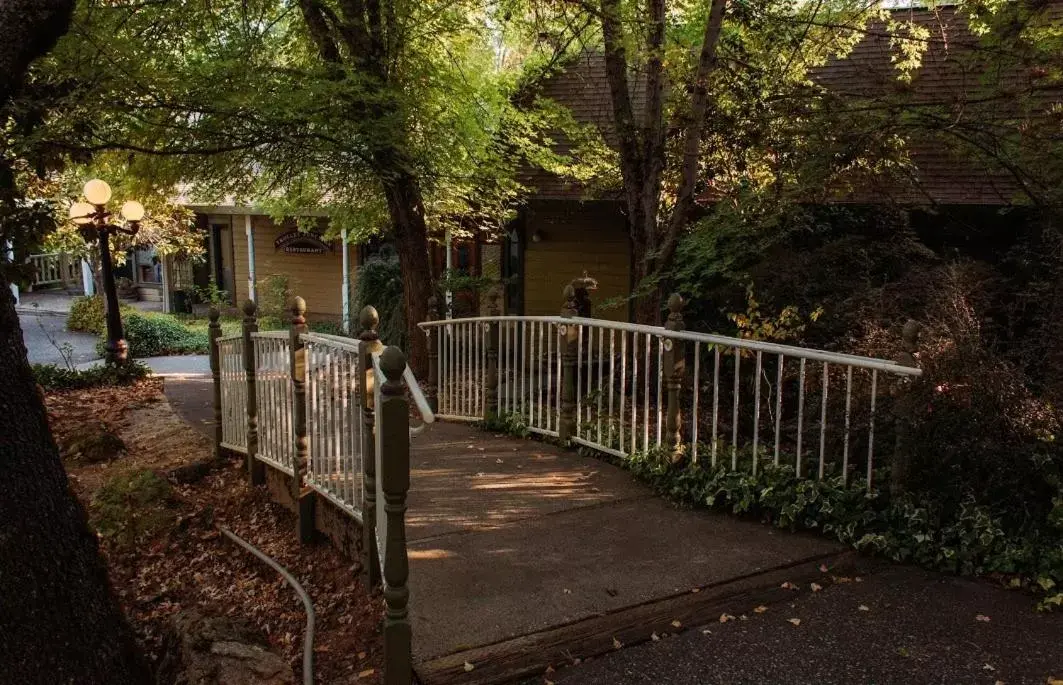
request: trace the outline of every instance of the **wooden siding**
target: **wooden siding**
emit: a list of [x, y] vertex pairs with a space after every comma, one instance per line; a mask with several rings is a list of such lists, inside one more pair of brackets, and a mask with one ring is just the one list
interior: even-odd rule
[[[598, 280], [598, 290], [590, 295], [595, 305], [594, 316], [607, 319], [629, 321], [629, 306], [626, 302], [608, 309], [598, 306], [606, 300], [628, 296], [631, 290], [630, 243], [618, 202], [532, 202], [526, 210], [523, 239], [524, 245], [524, 315], [556, 315], [561, 311], [563, 286], [586, 273]], [[531, 238], [536, 230], [540, 231], [542, 240], [537, 243]]]
[[[267, 216], [252, 216], [255, 252], [256, 289], [260, 302], [270, 276], [276, 275], [287, 276], [292, 294], [303, 297], [307, 303], [309, 317], [313, 319], [339, 319], [342, 315], [342, 254], [339, 240], [333, 241], [333, 251], [323, 254], [292, 254], [275, 249], [274, 242], [279, 235], [294, 228], [294, 224], [278, 225]], [[233, 216], [233, 227], [236, 303], [242, 303], [248, 298], [248, 255], [244, 216]], [[351, 280], [352, 291], [356, 277], [358, 250], [350, 246]], [[352, 311], [352, 318], [356, 318], [356, 313]]]

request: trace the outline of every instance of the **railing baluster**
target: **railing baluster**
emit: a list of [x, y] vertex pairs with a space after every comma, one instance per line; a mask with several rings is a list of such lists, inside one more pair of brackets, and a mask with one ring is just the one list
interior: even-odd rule
[[658, 355], [657, 353], [658, 372], [655, 376], [657, 383], [657, 394], [656, 401], [657, 405], [656, 412], [657, 416], [656, 439], [657, 446], [659, 447], [662, 441], [664, 409], [662, 391], [668, 376], [671, 372], [671, 369], [664, 369], [664, 349], [663, 351], [664, 338], [660, 336], [656, 336]]
[[760, 407], [762, 362], [762, 351], [758, 349], [756, 357], [755, 382], [754, 399], [754, 416], [753, 439], [752, 449], [753, 455], [753, 475], [757, 474], [759, 457], [758, 453], [759, 437]]
[[625, 445], [624, 434], [626, 414], [627, 370], [627, 331], [621, 331], [621, 347], [620, 356], [621, 364], [619, 402], [619, 419], [618, 434], [619, 432], [618, 448], [622, 451]]
[[846, 396], [845, 405], [844, 428], [843, 463], [843, 483], [848, 484], [849, 478], [849, 452], [850, 430], [850, 417], [853, 366], [847, 366], [846, 385]]
[[805, 388], [806, 358], [801, 358], [799, 369], [799, 391], [797, 432], [796, 441], [796, 458], [795, 469], [797, 478], [802, 476], [802, 449], [803, 427]]
[[650, 397], [650, 381], [651, 373], [650, 358], [651, 339], [648, 333], [644, 336], [645, 340], [644, 351], [644, 381], [643, 404], [643, 451], [648, 453], [649, 449], [649, 427]]
[[714, 343], [714, 372], [713, 395], [712, 432], [712, 436], [711, 459], [713, 468], [717, 465], [718, 438], [719, 385], [720, 375], [721, 355], [720, 346]]
[[613, 435], [614, 399], [615, 377], [615, 329], [610, 329], [609, 354], [609, 375], [608, 390], [609, 394], [608, 405], [607, 439], [608, 447], [613, 448]]
[[692, 433], [691, 440], [691, 463], [697, 464], [698, 448], [699, 410], [700, 380], [700, 341], [696, 341], [694, 347], [693, 395], [692, 403], [691, 426]]
[[868, 450], [867, 457], [867, 488], [870, 492], [872, 485], [873, 444], [874, 438], [874, 429], [877, 388], [877, 370], [873, 369], [872, 372], [871, 395], [869, 421]]
[[631, 408], [632, 412], [630, 429], [631, 435], [631, 452], [635, 453], [637, 449], [637, 443], [638, 421], [637, 417], [638, 373], [639, 369], [638, 364], [638, 333], [632, 333], [632, 361], [633, 375], [632, 379]]
[[823, 362], [823, 383], [821, 407], [820, 428], [820, 442], [819, 459], [818, 478], [823, 479], [825, 471], [825, 458], [826, 426], [827, 428], [826, 418], [828, 399], [829, 375], [829, 368], [827, 362]]
[[732, 432], [732, 443], [731, 447], [732, 457], [732, 469], [737, 470], [738, 459], [737, 454], [739, 419], [740, 377], [740, 371], [741, 349], [735, 346], [733, 401]]
[[780, 460], [781, 429], [782, 403], [783, 383], [785, 359], [784, 354], [778, 354], [778, 361], [776, 391], [775, 426], [774, 465], [778, 467]]

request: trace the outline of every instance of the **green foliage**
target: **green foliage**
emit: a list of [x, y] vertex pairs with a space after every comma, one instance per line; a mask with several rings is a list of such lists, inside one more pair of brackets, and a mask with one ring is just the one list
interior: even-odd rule
[[[1063, 582], [1063, 529], [1047, 520], [1019, 531], [1008, 524], [1005, 517], [987, 507], [976, 503], [972, 492], [963, 493], [958, 508], [927, 497], [904, 496], [891, 500], [887, 493], [877, 490], [868, 491], [864, 482], [844, 484], [838, 475], [820, 481], [797, 477], [792, 466], [776, 466], [765, 460], [754, 477], [750, 471], [734, 471], [722, 464], [714, 468], [703, 463], [672, 466], [658, 454], [637, 454], [620, 460], [635, 476], [653, 486], [660, 493], [687, 505], [718, 509], [758, 518], [785, 529], [818, 531], [848, 545], [898, 561], [961, 574], [1000, 574], [1022, 577], [1026, 583], [1049, 591]], [[884, 482], [889, 474], [882, 470], [875, 473], [876, 482]], [[1053, 594], [1045, 600], [1045, 607], [1059, 602]]]
[[123, 365], [100, 365], [83, 370], [71, 369], [49, 364], [34, 364], [32, 368], [36, 382], [47, 391], [80, 389], [110, 386], [129, 385], [150, 376], [150, 368], [136, 361]]
[[323, 321], [315, 321], [308, 324], [309, 329], [311, 332], [348, 337], [354, 337], [356, 331], [349, 334], [345, 331], [340, 323], [329, 320]]
[[496, 416], [488, 418], [478, 424], [482, 430], [509, 435], [515, 437], [522, 438], [526, 438], [531, 435], [524, 417], [516, 413], [504, 413]]
[[406, 338], [406, 326], [403, 306], [403, 279], [398, 257], [391, 251], [385, 250], [368, 258], [359, 268], [354, 297], [355, 307], [359, 313], [366, 305], [375, 307], [380, 317], [378, 329], [381, 341], [388, 345], [397, 345], [405, 350]]
[[218, 287], [216, 283], [212, 281], [206, 286], [193, 286], [192, 291], [197, 302], [200, 303], [220, 306], [228, 302], [229, 296], [228, 292]]
[[101, 536], [124, 548], [150, 539], [170, 525], [175, 519], [172, 487], [162, 476], [148, 469], [138, 469], [121, 473], [108, 480], [94, 496], [89, 506], [90, 522]]
[[260, 316], [277, 317], [282, 319], [290, 316], [289, 308], [292, 295], [289, 276], [281, 274], [273, 274], [258, 281], [258, 311]]
[[[67, 330], [86, 332], [104, 336], [106, 332], [105, 309], [103, 295], [74, 297], [67, 320]], [[129, 306], [119, 304], [120, 313], [123, 317], [136, 310]]]
[[124, 328], [130, 355], [135, 358], [189, 354], [209, 354], [208, 338], [205, 331], [192, 330], [170, 315], [153, 313], [135, 313], [124, 318]]

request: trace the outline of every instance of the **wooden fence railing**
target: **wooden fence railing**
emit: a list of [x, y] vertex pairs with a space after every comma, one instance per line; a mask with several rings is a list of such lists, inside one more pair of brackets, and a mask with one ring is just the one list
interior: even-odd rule
[[390, 685], [406, 685], [412, 681], [411, 629], [408, 619], [408, 564], [405, 534], [406, 499], [409, 486], [410, 423], [408, 398], [412, 398], [426, 425], [435, 418], [399, 347], [383, 347], [376, 331], [378, 316], [370, 306], [361, 315], [363, 330], [358, 339], [310, 333], [305, 320], [306, 305], [302, 298], [294, 298], [290, 331], [258, 332], [255, 303], [246, 301], [241, 335], [222, 337], [217, 309], [210, 311], [210, 359], [213, 378], [217, 449], [245, 456], [252, 485], [267, 483], [270, 470], [283, 480], [298, 514], [297, 536], [305, 543], [314, 539], [320, 499], [362, 526], [364, 565], [372, 584], [383, 582], [386, 611], [383, 628], [385, 656], [384, 681]]
[[567, 285], [560, 316], [490, 316], [430, 321], [420, 324], [429, 336], [429, 393], [440, 418], [475, 422], [500, 415], [516, 417], [528, 430], [617, 456], [656, 452], [673, 461], [705, 462], [755, 474], [766, 466], [791, 465], [799, 478], [840, 477], [845, 483], [862, 481], [869, 490], [873, 487], [878, 437], [886, 426], [896, 440], [903, 432], [904, 417], [882, 411], [908, 382], [922, 374], [915, 361], [918, 328], [912, 321], [903, 328], [903, 354], [893, 361], [684, 330], [682, 297], [671, 296], [666, 326], [646, 326], [577, 316], [575, 288]]

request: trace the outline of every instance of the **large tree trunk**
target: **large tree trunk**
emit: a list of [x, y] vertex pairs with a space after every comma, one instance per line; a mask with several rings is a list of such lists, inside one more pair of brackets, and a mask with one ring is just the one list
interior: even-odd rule
[[404, 306], [408, 341], [406, 353], [410, 367], [420, 379], [427, 371], [427, 338], [417, 324], [427, 320], [428, 301], [432, 294], [431, 273], [428, 251], [428, 240], [423, 201], [419, 183], [413, 175], [406, 171], [385, 177], [384, 187], [395, 234], [395, 241], [402, 273]]
[[110, 587], [105, 565], [98, 551], [96, 536], [88, 525], [83, 508], [71, 492], [28, 361], [14, 302], [7, 280], [0, 273], [0, 377], [5, 378], [0, 393], [0, 410], [5, 427], [0, 436], [0, 625], [0, 681], [15, 683], [102, 685], [149, 682], [149, 674]]

